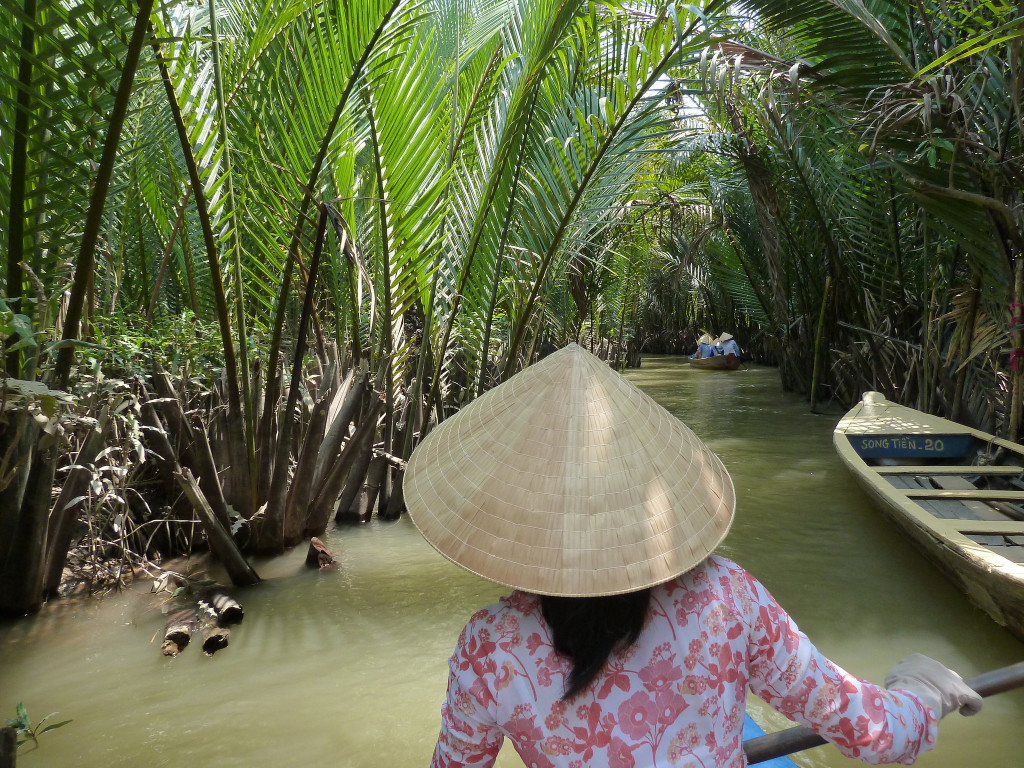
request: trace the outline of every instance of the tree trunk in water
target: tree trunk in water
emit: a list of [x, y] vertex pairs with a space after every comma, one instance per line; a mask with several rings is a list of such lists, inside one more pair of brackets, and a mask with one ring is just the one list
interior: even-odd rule
[[239, 623], [244, 619], [244, 611], [240, 603], [232, 597], [219, 589], [215, 588], [203, 593], [199, 598], [200, 606], [212, 614], [221, 625]]
[[288, 492], [285, 505], [283, 538], [285, 547], [293, 546], [302, 540], [314, 492], [313, 483], [319, 449], [322, 444], [331, 398], [329, 393], [317, 403], [305, 432], [299, 457]]
[[202, 648], [204, 653], [211, 656], [218, 651], [228, 646], [230, 634], [230, 630], [225, 627], [218, 627], [214, 626], [205, 630]]
[[352, 463], [344, 482], [344, 486], [338, 499], [335, 523], [359, 523], [365, 521], [355, 512], [355, 502], [362, 490], [373, 458], [372, 437], [353, 445]]
[[391, 491], [386, 508], [378, 508], [378, 518], [385, 520], [397, 520], [404, 509], [404, 494], [403, 490], [404, 476], [404, 469], [398, 468], [392, 469], [393, 481]]
[[[320, 536], [324, 531], [340, 494], [347, 483], [351, 484], [355, 478], [361, 481], [366, 471], [365, 465], [360, 469], [360, 460], [363, 455], [372, 452], [372, 445], [376, 430], [376, 421], [380, 408], [379, 398], [365, 414], [362, 421], [328, 471], [313, 503], [306, 520], [305, 536]], [[351, 497], [347, 505], [338, 508], [338, 520], [351, 502]]]
[[378, 417], [383, 406], [383, 401], [378, 390], [371, 390], [370, 402], [362, 416], [357, 431], [352, 437], [353, 451], [350, 467], [344, 480], [343, 489], [338, 500], [335, 523], [360, 522], [352, 516], [353, 504], [361, 489], [373, 456], [373, 445], [375, 440]]
[[168, 614], [165, 625], [165, 636], [162, 648], [164, 655], [174, 656], [181, 652], [189, 643], [196, 624], [196, 611], [190, 608], [174, 611]]
[[58, 442], [55, 436], [44, 434], [39, 439], [40, 446], [35, 452], [20, 511], [16, 518], [5, 562], [0, 563], [0, 614], [15, 616], [36, 612], [42, 606], [48, 519], [58, 451]]
[[340, 523], [364, 522], [355, 512], [354, 505], [356, 498], [360, 495], [373, 458], [372, 440], [366, 444], [359, 446], [359, 451], [347, 478], [344, 489], [339, 500], [335, 522]]
[[108, 415], [106, 409], [101, 416], [98, 427], [91, 430], [74, 461], [74, 467], [68, 472], [60, 493], [50, 514], [44, 583], [44, 596], [53, 596], [57, 594], [73, 533], [76, 514], [85, 495], [94, 470], [91, 466], [103, 445]]
[[[329, 422], [317, 456], [313, 486], [318, 488], [323, 484], [325, 474], [338, 456], [342, 443], [348, 435], [348, 428], [362, 404], [367, 392], [368, 373], [364, 371], [356, 373], [350, 371], [335, 396], [328, 414]], [[335, 413], [331, 413], [340, 400], [340, 405]]]
[[200, 518], [207, 535], [211, 550], [224, 564], [233, 584], [241, 586], [256, 584], [261, 580], [243, 556], [231, 536], [230, 531], [222, 526], [214, 514], [195, 479], [187, 468], [183, 468], [175, 474], [175, 478]]
[[[280, 378], [284, 375], [280, 365], [268, 363], [268, 381], [267, 388], [264, 392], [264, 405], [260, 422], [257, 431], [257, 459], [258, 475], [256, 479], [257, 495], [257, 506], [268, 498], [271, 480], [273, 476], [275, 456], [274, 443], [269, 436], [277, 433], [279, 421], [277, 406], [271, 407], [268, 403], [271, 387], [278, 391], [280, 390]], [[243, 513], [247, 517], [251, 516], [247, 513]]]
[[[386, 519], [387, 511], [391, 494], [391, 486], [392, 470], [389, 462], [385, 458], [385, 465], [384, 469], [381, 473], [380, 482], [375, 499], [376, 503], [378, 519]], [[372, 507], [368, 511], [366, 518], [368, 521], [372, 515]]]
[[335, 562], [329, 550], [316, 536], [311, 537], [305, 561], [306, 565], [313, 568], [326, 568], [332, 566]]
[[387, 460], [380, 456], [373, 456], [370, 463], [369, 468], [356, 500], [352, 513], [356, 519], [362, 522], [368, 521], [372, 515], [374, 504], [382, 487], [388, 467]]
[[[328, 217], [327, 207], [321, 203], [313, 256], [310, 267], [295, 346], [288, 394], [280, 430], [276, 438], [275, 464], [263, 518], [259, 526], [257, 540], [257, 550], [264, 552], [281, 552], [287, 545], [285, 527], [286, 506], [288, 494], [292, 428], [295, 420], [300, 390], [303, 386], [302, 366], [306, 347], [306, 337], [313, 305], [313, 296], [325, 240]], [[296, 534], [295, 543], [301, 537]]]
[[0, 570], [7, 556], [6, 549], [13, 545], [13, 534], [22, 504], [28, 476], [34, 454], [37, 427], [34, 420], [28, 413], [23, 410], [12, 413], [9, 421], [0, 434], [0, 477], [6, 478], [7, 485], [0, 487]]

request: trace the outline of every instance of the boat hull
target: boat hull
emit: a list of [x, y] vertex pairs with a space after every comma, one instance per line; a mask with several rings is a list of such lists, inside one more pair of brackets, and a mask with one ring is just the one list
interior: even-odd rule
[[[993, 477], [1014, 477], [1015, 470], [1024, 468], [1024, 448], [970, 428], [891, 403], [880, 396], [871, 404], [859, 403], [837, 426], [833, 440], [840, 457], [876, 504], [942, 573], [991, 618], [1024, 641], [1024, 561], [1024, 519], [1001, 519], [992, 504], [1015, 508], [1018, 500], [1024, 504], [1024, 490], [962, 489]], [[1000, 466], [980, 465], [961, 467], [963, 457], [980, 447], [1002, 457]], [[966, 439], [971, 445], [962, 453], [960, 447]]]
[[742, 361], [737, 355], [716, 355], [711, 357], [690, 359], [691, 365], [698, 368], [712, 370], [734, 370], [738, 369]]

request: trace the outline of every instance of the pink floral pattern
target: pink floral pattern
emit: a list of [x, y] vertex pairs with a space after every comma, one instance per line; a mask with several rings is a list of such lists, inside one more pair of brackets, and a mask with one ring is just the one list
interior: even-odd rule
[[505, 737], [509, 737], [528, 768], [639, 767], [731, 768], [745, 766], [741, 738], [748, 687], [781, 713], [813, 728], [847, 755], [869, 763], [910, 762], [935, 745], [937, 716], [910, 693], [886, 690], [850, 675], [822, 656], [760, 583], [735, 563], [714, 555], [692, 571], [653, 589], [648, 623], [634, 647], [613, 655], [595, 682], [571, 702], [560, 701], [570, 662], [555, 653], [536, 598], [518, 591], [471, 617], [450, 660], [448, 695], [442, 711], [442, 724], [432, 767], [491, 766]]

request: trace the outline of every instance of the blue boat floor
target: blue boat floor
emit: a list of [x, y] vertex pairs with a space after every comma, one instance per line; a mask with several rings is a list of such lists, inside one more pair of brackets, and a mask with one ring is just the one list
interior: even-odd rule
[[[760, 736], [765, 735], [765, 731], [753, 720], [748, 712], [745, 716], [743, 735], [744, 741]], [[798, 768], [795, 762], [787, 756], [784, 756], [756, 764], [765, 768]]]

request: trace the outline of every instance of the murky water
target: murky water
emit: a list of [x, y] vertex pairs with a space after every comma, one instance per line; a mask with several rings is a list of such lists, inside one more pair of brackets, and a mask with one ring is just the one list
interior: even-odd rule
[[[432, 751], [446, 679], [446, 660], [468, 615], [504, 591], [446, 562], [424, 543], [407, 519], [397, 523], [331, 530], [324, 539], [342, 562], [337, 572], [310, 572], [303, 566], [304, 550], [256, 566], [266, 583], [237, 593], [247, 612], [244, 622], [233, 630], [230, 647], [209, 658], [193, 645], [175, 660], [160, 656], [163, 621], [157, 599], [142, 591], [91, 601], [64, 601], [31, 620], [0, 626], [0, 717], [10, 717], [21, 700], [35, 719], [54, 711], [71, 724], [42, 736], [38, 750], [19, 753], [18, 767], [140, 768], [306, 766], [426, 766]], [[875, 510], [848, 476], [832, 450], [831, 433], [839, 414], [812, 415], [803, 401], [781, 394], [775, 370], [752, 368], [733, 373], [692, 370], [679, 358], [650, 358], [628, 376], [692, 427], [721, 457], [733, 476], [739, 498], [736, 523], [722, 550], [760, 577], [824, 652], [852, 672], [880, 682], [891, 664], [915, 651], [931, 655], [968, 676], [1024, 659], [1024, 646], [974, 608], [917, 554]], [[1024, 765], [1024, 690], [992, 697], [977, 718], [948, 717], [941, 727], [938, 749], [917, 763], [928, 768], [1019, 768]], [[802, 766], [853, 766], [829, 746], [799, 756]], [[756, 716], [774, 728], [787, 723], [765, 707], [754, 707]], [[497, 765], [512, 768], [522, 764], [507, 747]]]

